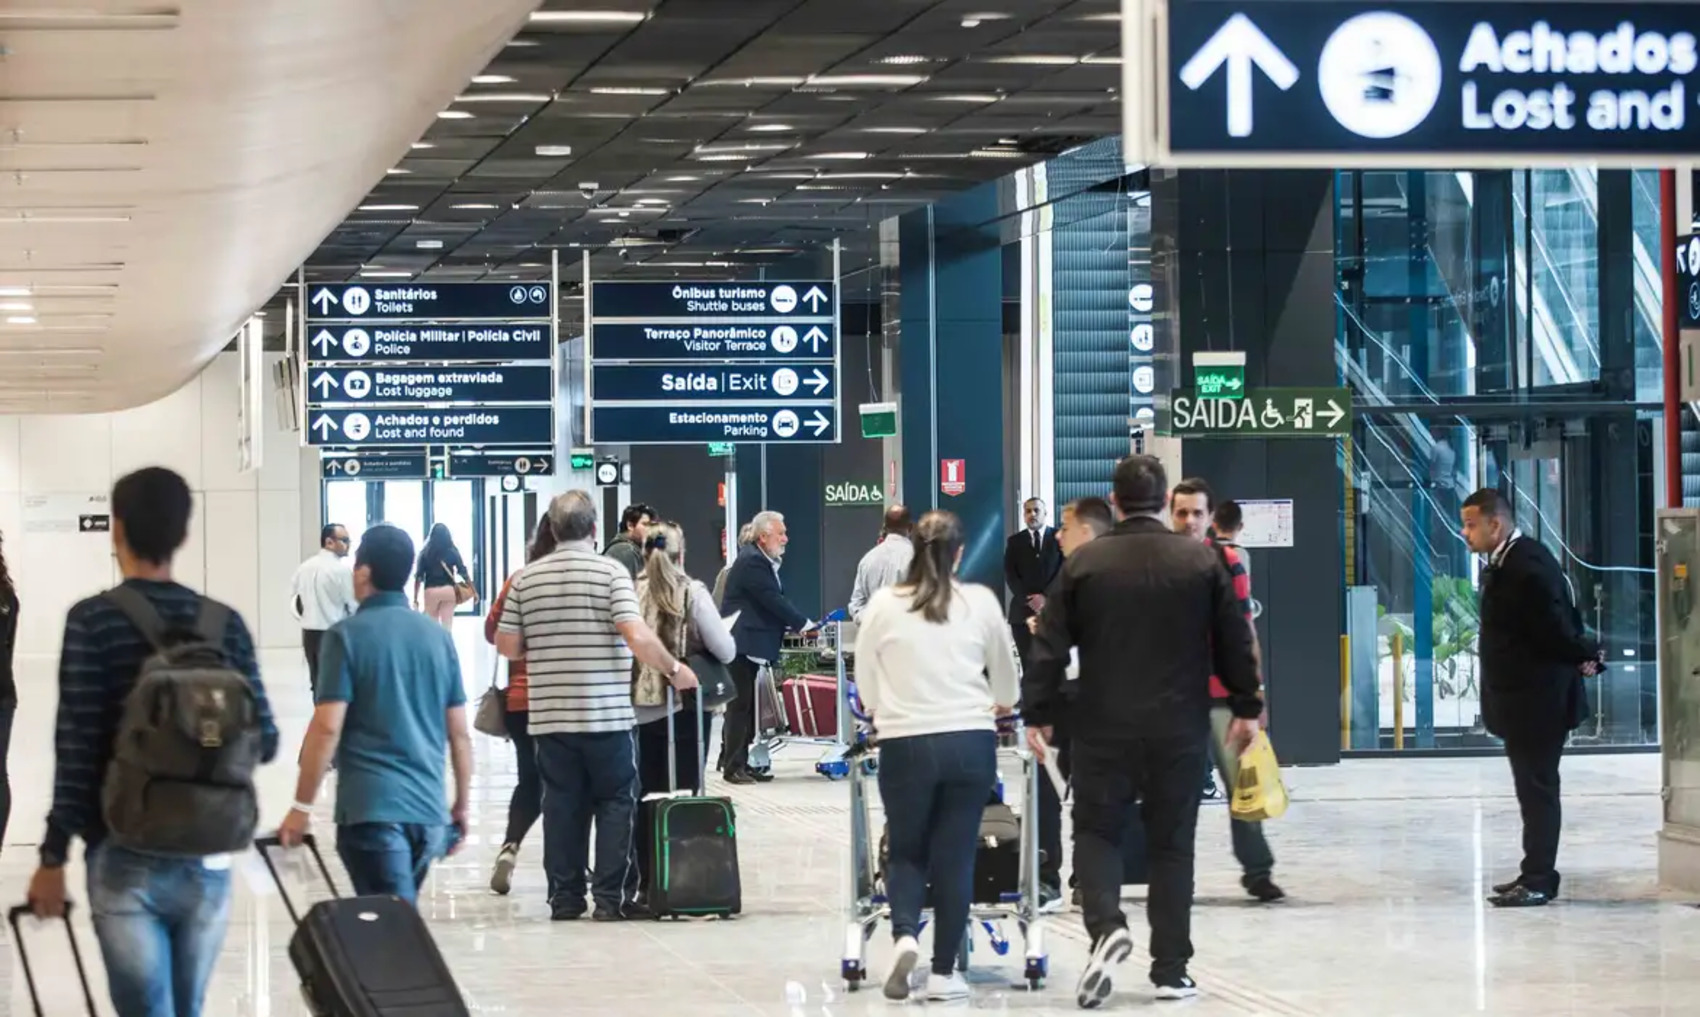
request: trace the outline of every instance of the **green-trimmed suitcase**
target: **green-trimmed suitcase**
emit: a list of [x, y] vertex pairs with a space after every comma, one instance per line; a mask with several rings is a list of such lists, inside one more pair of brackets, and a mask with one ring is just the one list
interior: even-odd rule
[[[705, 917], [731, 917], [741, 912], [741, 881], [737, 849], [735, 808], [730, 798], [709, 796], [700, 785], [693, 793], [677, 793], [675, 711], [668, 712], [668, 774], [672, 795], [647, 798], [642, 804], [645, 847], [649, 853], [647, 903], [656, 918]], [[706, 771], [706, 747], [699, 736], [698, 782]], [[697, 732], [702, 730], [702, 698], [695, 695]], [[668, 689], [669, 707], [673, 704], [673, 690]]]

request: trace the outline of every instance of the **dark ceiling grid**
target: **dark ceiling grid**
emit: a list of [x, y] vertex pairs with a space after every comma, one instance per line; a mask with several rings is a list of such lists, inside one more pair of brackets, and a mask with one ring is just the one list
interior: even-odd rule
[[[546, 272], [551, 248], [560, 248], [565, 278], [576, 280], [583, 251], [591, 251], [595, 273], [662, 277], [745, 273], [842, 236], [847, 270], [874, 262], [878, 222], [1119, 128], [1119, 0], [596, 0], [595, 9], [650, 13], [641, 24], [597, 25], [533, 22], [464, 93], [493, 100], [455, 103], [470, 119], [438, 119], [414, 149], [308, 260], [309, 280], [354, 279], [363, 268], [416, 274], [427, 280], [537, 278]], [[543, 11], [585, 11], [584, 0], [549, 0]], [[538, 155], [539, 146], [571, 146], [571, 156]], [[912, 75], [880, 82], [844, 75]]]

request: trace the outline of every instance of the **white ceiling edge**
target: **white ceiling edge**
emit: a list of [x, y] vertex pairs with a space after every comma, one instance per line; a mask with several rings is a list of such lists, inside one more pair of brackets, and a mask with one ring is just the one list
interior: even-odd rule
[[[538, 0], [291, 0], [182, 0], [177, 15], [126, 19], [122, 1], [103, 7], [117, 14], [91, 26], [74, 0], [46, 0], [30, 19], [0, 23], [0, 274], [0, 413], [84, 413], [124, 409], [160, 399], [193, 378], [399, 160], [448, 103], [525, 22]], [[17, 299], [33, 305], [28, 312], [3, 307]], [[11, 288], [28, 286], [32, 295], [14, 298]]]

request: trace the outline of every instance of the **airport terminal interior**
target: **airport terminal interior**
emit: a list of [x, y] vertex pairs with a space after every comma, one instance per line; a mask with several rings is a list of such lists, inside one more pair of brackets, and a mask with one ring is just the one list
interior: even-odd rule
[[[137, 469], [165, 466], [187, 482], [194, 509], [171, 576], [238, 611], [251, 633], [282, 746], [256, 777], [262, 835], [297, 812], [297, 758], [315, 711], [293, 578], [339, 525], [353, 550], [386, 523], [420, 546], [441, 527], [459, 548], [424, 594], [452, 635], [469, 713], [508, 677], [488, 615], [555, 498], [585, 491], [603, 549], [632, 517], [676, 525], [685, 574], [712, 589], [742, 551], [740, 529], [778, 512], [790, 540], [782, 555], [757, 542], [799, 618], [774, 665], [777, 706], [747, 769], [711, 767], [705, 795], [730, 801], [742, 902], [735, 918], [552, 921], [540, 824], [520, 848], [509, 894], [491, 890], [519, 770], [510, 740], [475, 732], [464, 839], [425, 878], [416, 903], [466, 1008], [315, 1010], [291, 947], [296, 925], [256, 850], [233, 855], [230, 921], [201, 1009], [118, 1010], [88, 910], [82, 844], [67, 861], [75, 960], [59, 922], [31, 917], [1, 931], [0, 1012], [148, 1017], [819, 1015], [925, 1008], [1071, 1013], [1094, 951], [1077, 898], [1039, 894], [1034, 877], [974, 914], [962, 958], [967, 998], [894, 1002], [880, 992], [894, 953], [877, 869], [885, 815], [857, 694], [851, 597], [893, 505], [961, 520], [960, 579], [995, 591], [1026, 664], [1025, 606], [1063, 566], [1060, 550], [1036, 590], [1011, 563], [1065, 522], [1063, 506], [1109, 496], [1118, 460], [1142, 454], [1239, 506], [1268, 729], [1291, 806], [1263, 821], [1284, 900], [1248, 895], [1228, 832], [1237, 787], [1200, 787], [1190, 1000], [1161, 1000], [1146, 977], [1147, 886], [1121, 888], [1134, 942], [1105, 1010], [1280, 1017], [1663, 1017], [1700, 1008], [1700, 639], [1687, 582], [1700, 561], [1700, 108], [1700, 41], [1675, 4], [1107, 0], [31, 0], [0, 7], [0, 578], [15, 588], [15, 709], [3, 701], [0, 907], [25, 906], [53, 805], [66, 611], [121, 581], [113, 484]], [[1545, 549], [1561, 620], [1592, 647], [1562, 762], [1562, 893], [1531, 907], [1496, 907], [1526, 854], [1520, 800], [1491, 703], [1501, 667], [1483, 591], [1517, 541]], [[1000, 794], [1020, 819], [1023, 866], [1037, 856], [1036, 791], [1048, 776], [1017, 732], [999, 744]], [[1460, 529], [1492, 489], [1517, 532], [1484, 554]], [[335, 769], [310, 810], [339, 890], [351, 885], [335, 852]], [[282, 881], [297, 902], [330, 898], [301, 850], [279, 854]]]

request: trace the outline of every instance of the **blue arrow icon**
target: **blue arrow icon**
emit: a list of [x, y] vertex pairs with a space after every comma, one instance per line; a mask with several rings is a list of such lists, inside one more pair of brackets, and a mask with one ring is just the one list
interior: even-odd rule
[[311, 301], [318, 308], [320, 315], [328, 313], [331, 307], [340, 304], [339, 298], [327, 288], [321, 288], [313, 297]]
[[805, 335], [804, 339], [810, 346], [812, 353], [819, 353], [821, 343], [830, 343], [830, 336], [818, 327], [814, 327]]
[[312, 428], [319, 432], [320, 441], [328, 440], [330, 433], [339, 429], [338, 425], [335, 420], [327, 415], [322, 415], [312, 423]]

